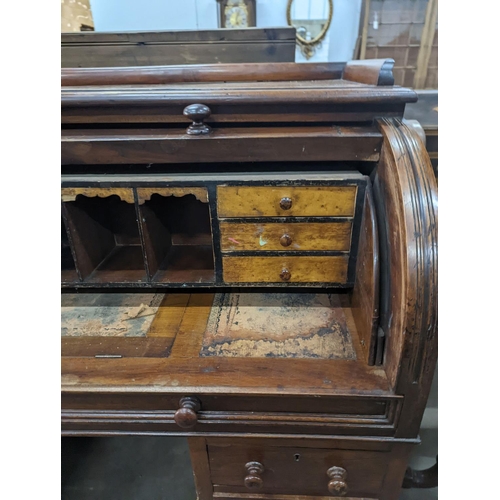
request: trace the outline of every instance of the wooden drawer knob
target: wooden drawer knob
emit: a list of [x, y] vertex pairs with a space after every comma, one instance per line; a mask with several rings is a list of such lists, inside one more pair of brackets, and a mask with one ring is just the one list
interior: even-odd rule
[[328, 489], [331, 494], [335, 496], [344, 496], [347, 494], [348, 488], [346, 481], [347, 476], [347, 472], [344, 468], [335, 466], [328, 469], [327, 474], [330, 479], [328, 485]]
[[288, 234], [284, 234], [280, 239], [280, 244], [284, 247], [286, 247], [290, 246], [292, 242], [292, 238]]
[[291, 199], [287, 197], [283, 197], [280, 201], [280, 208], [283, 210], [289, 210], [292, 206], [292, 201]]
[[291, 273], [290, 272], [287, 268], [283, 268], [280, 274], [280, 277], [282, 281], [290, 281], [291, 277]]
[[201, 104], [191, 104], [184, 108], [183, 114], [194, 122], [187, 128], [187, 134], [192, 135], [198, 135], [207, 134], [210, 132], [211, 128], [203, 122], [211, 115], [211, 111], [209, 107], [205, 105]]
[[263, 479], [259, 476], [264, 472], [264, 468], [262, 464], [258, 462], [248, 462], [245, 466], [247, 474], [244, 480], [244, 483], [247, 488], [252, 490], [259, 489], [263, 486]]
[[193, 396], [188, 396], [181, 398], [180, 403], [179, 402], [180, 408], [174, 413], [174, 420], [178, 426], [184, 429], [188, 429], [193, 427], [197, 424], [198, 418], [197, 412], [200, 410], [201, 406], [199, 399]]

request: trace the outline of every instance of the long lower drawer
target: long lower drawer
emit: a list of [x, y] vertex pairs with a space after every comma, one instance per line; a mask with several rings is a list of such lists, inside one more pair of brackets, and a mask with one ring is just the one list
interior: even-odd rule
[[62, 393], [62, 423], [63, 433], [78, 435], [108, 434], [118, 432], [133, 434], [156, 432], [172, 434], [184, 433], [239, 432], [310, 433], [319, 434], [370, 435], [393, 436], [401, 398], [393, 397], [350, 397], [248, 396], [197, 394], [118, 394], [100, 392], [96, 393]]

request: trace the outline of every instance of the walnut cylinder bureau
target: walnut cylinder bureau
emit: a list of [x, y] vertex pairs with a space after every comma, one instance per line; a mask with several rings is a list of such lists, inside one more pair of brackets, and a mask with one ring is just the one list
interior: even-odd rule
[[392, 59], [318, 64], [235, 64], [109, 68], [66, 68], [62, 70], [62, 187], [61, 191], [62, 373], [62, 434], [67, 436], [172, 435], [188, 437], [198, 499], [323, 500], [330, 498], [397, 500], [411, 450], [419, 443], [419, 429], [437, 358], [437, 188], [430, 161], [419, 134], [402, 118], [406, 104], [417, 100], [414, 91], [393, 85]]

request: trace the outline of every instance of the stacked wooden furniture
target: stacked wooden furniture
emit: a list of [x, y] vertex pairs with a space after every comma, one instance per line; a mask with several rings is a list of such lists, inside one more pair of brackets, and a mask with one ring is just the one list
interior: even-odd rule
[[199, 499], [323, 499], [335, 497], [397, 500], [409, 455], [419, 441], [418, 433], [437, 357], [437, 196], [431, 164], [419, 135], [402, 120], [406, 104], [417, 99], [413, 90], [393, 86], [392, 60], [318, 64], [262, 64], [177, 67], [64, 69], [62, 76], [62, 435], [188, 435]]
[[276, 62], [293, 62], [295, 58], [296, 30], [292, 27], [258, 28], [200, 30], [153, 31], [145, 32], [86, 32], [61, 34], [61, 64], [62, 68], [81, 67], [114, 67], [189, 64], [251, 63]]

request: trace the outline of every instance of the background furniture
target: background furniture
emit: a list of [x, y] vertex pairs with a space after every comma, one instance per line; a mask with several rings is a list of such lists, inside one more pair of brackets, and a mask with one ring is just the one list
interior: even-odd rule
[[360, 59], [383, 58], [391, 58], [395, 59], [394, 75], [396, 84], [421, 89], [438, 89], [438, 0], [364, 0], [361, 17], [359, 42], [358, 46], [359, 50], [355, 50], [355, 57]]
[[61, 33], [61, 64], [62, 68], [79, 67], [114, 67], [163, 65], [256, 62], [292, 62], [295, 58], [295, 29], [291, 27], [283, 28], [258, 28], [194, 31], [176, 31], [113, 33], [105, 32]]

